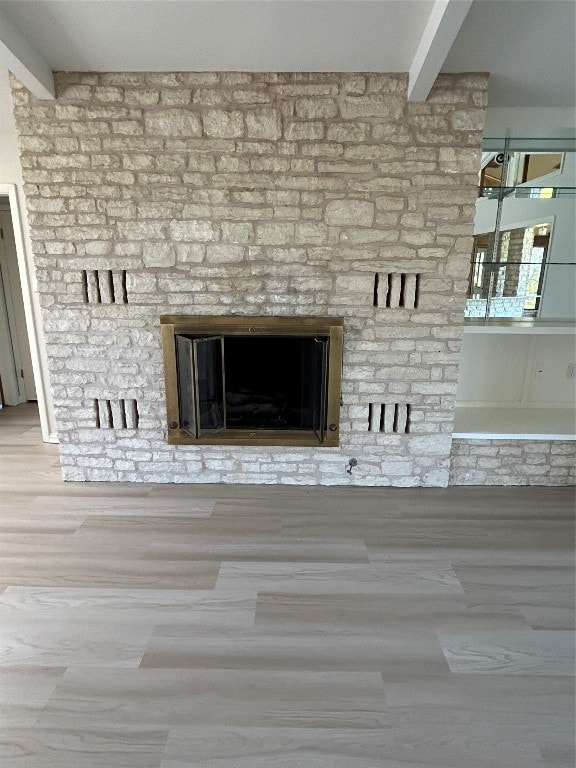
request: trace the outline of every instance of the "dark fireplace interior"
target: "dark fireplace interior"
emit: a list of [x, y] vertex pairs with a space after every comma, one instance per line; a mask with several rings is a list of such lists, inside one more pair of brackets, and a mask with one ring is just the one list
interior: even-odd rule
[[228, 423], [231, 428], [263, 429], [305, 429], [314, 428], [313, 414], [320, 408], [322, 377], [323, 351], [327, 339], [311, 338], [271, 338], [235, 337], [227, 339], [225, 344], [226, 400]]
[[177, 338], [177, 363], [180, 392], [180, 418], [182, 427], [198, 434], [211, 430], [225, 429], [248, 430], [322, 430], [326, 397], [326, 373], [329, 336], [304, 337], [236, 336], [204, 338], [180, 334]]

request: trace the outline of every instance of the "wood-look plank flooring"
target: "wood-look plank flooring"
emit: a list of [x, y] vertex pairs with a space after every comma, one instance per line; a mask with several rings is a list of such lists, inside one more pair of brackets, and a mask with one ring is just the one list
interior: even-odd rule
[[0, 410], [0, 765], [16, 768], [574, 768], [574, 488], [518, 488], [391, 489], [62, 483], [56, 446], [41, 444], [37, 413], [32, 405]]

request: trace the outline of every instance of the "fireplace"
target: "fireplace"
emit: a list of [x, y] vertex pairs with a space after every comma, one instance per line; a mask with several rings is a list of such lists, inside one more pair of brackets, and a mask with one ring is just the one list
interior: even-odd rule
[[343, 339], [343, 319], [330, 317], [283, 317], [161, 316], [165, 372], [168, 430], [168, 443], [175, 444], [288, 445], [333, 447], [339, 445], [339, 418]]

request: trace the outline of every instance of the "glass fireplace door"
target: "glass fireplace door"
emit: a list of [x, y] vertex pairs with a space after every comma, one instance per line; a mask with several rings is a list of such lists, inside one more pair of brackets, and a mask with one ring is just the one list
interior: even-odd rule
[[224, 361], [224, 337], [220, 336], [196, 339], [177, 335], [177, 361], [178, 383], [180, 395], [180, 422], [182, 427], [196, 438], [226, 428], [225, 376]]
[[309, 410], [309, 421], [320, 443], [324, 441], [326, 429], [326, 422], [329, 346], [329, 337], [314, 337], [308, 341], [303, 351], [305, 360], [304, 370], [309, 372], [304, 381], [303, 386], [305, 394], [303, 400], [307, 403]]
[[321, 364], [321, 380], [320, 407], [317, 412], [316, 419], [316, 432], [321, 443], [324, 442], [327, 423], [328, 384], [329, 349], [330, 345], [329, 338], [314, 339], [320, 348]]

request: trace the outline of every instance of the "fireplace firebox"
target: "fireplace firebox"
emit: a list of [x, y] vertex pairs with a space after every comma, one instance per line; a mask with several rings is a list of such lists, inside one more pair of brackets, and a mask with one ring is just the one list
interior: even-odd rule
[[204, 444], [338, 446], [339, 442], [339, 418], [343, 339], [343, 319], [330, 317], [283, 317], [161, 316], [161, 324], [164, 355], [169, 444]]

